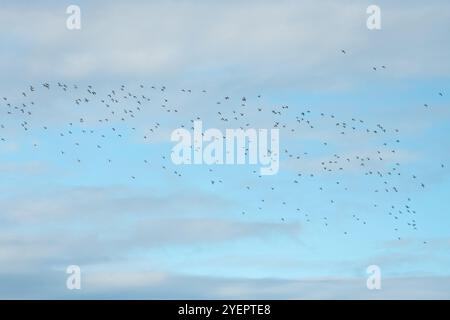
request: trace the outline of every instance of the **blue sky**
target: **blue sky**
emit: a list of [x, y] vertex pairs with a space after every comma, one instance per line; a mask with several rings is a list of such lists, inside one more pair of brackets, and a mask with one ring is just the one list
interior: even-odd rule
[[[136, 1], [80, 2], [82, 30], [66, 30], [66, 7], [73, 2], [0, 2], [0, 96], [9, 99], [1, 101], [0, 164], [0, 298], [186, 298], [310, 298], [450, 298], [449, 174], [450, 157], [448, 137], [450, 114], [450, 44], [445, 39], [450, 26], [450, 4], [445, 1], [379, 1], [383, 29], [373, 32], [366, 27], [368, 1]], [[252, 172], [260, 166], [174, 166], [170, 161], [170, 132], [198, 117], [202, 119], [204, 128], [236, 128], [248, 123], [255, 128], [271, 128], [276, 120], [287, 127], [280, 130], [281, 167], [277, 175], [260, 177]], [[82, 271], [82, 291], [66, 290], [66, 266], [79, 265]], [[375, 264], [382, 269], [382, 290], [373, 291], [366, 289], [366, 267]], [[346, 169], [323, 172], [321, 162], [336, 161], [336, 154]], [[121, 102], [108, 109], [100, 100], [116, 90]], [[232, 119], [234, 110], [246, 115], [224, 123], [216, 112]], [[25, 115], [13, 107], [26, 104], [33, 115]], [[123, 98], [129, 91], [143, 102], [140, 112], [133, 97]], [[76, 99], [90, 96], [90, 103], [74, 104]], [[343, 136], [338, 125], [345, 122], [350, 127]], [[363, 168], [355, 157], [370, 157]], [[385, 192], [386, 182], [400, 192]], [[367, 133], [366, 128], [379, 131], [380, 124], [387, 132]], [[97, 92], [95, 97], [86, 93], [89, 85]], [[295, 121], [305, 111], [305, 122]], [[274, 116], [270, 110], [281, 110], [281, 116]], [[288, 154], [301, 155], [299, 160], [289, 158]], [[65, 92], [56, 83], [67, 84]], [[52, 89], [41, 87], [47, 81]]]

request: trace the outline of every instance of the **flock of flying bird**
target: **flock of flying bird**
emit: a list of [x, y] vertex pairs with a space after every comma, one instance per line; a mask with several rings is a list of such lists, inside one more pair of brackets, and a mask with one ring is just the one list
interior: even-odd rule
[[[38, 131], [42, 134], [57, 135], [61, 139], [71, 138], [70, 143], [65, 144], [65, 149], [55, 150], [55, 157], [80, 163], [85, 160], [79, 158], [67, 159], [67, 146], [82, 147], [78, 134], [96, 137], [87, 140], [95, 149], [102, 150], [109, 139], [120, 139], [126, 143], [127, 132], [126, 127], [138, 136], [138, 142], [149, 142], [164, 134], [164, 128], [174, 129], [180, 127], [192, 130], [194, 121], [204, 119], [199, 115], [189, 114], [189, 110], [172, 101], [168, 88], [161, 86], [140, 84], [134, 88], [122, 85], [106, 90], [99, 90], [91, 85], [84, 86], [73, 84], [45, 82], [31, 85], [20, 94], [20, 99], [3, 97], [0, 112], [5, 115], [0, 122], [0, 146], [13, 138], [7, 138], [9, 127], [13, 126], [30, 134]], [[372, 154], [340, 154], [333, 149], [333, 142], [325, 141], [320, 142], [321, 157], [311, 157], [310, 153], [295, 147], [288, 148], [280, 142], [280, 170], [284, 170], [283, 165], [288, 163], [289, 171], [279, 181], [285, 188], [288, 183], [294, 188], [299, 185], [306, 185], [308, 181], [325, 177], [329, 180], [321, 180], [316, 190], [323, 201], [336, 210], [342, 210], [335, 206], [338, 201], [332, 196], [337, 193], [352, 194], [352, 190], [341, 177], [348, 170], [354, 170], [362, 176], [377, 182], [373, 185], [366, 184], [374, 194], [384, 194], [393, 197], [402, 193], [402, 187], [395, 178], [403, 175], [419, 189], [425, 189], [427, 185], [415, 174], [404, 173], [400, 162], [396, 158], [400, 143], [399, 129], [389, 128], [381, 124], [371, 125], [365, 120], [354, 117], [343, 119], [332, 113], [319, 112], [311, 108], [300, 110], [286, 105], [266, 107], [260, 94], [254, 96], [224, 97], [212, 100], [207, 110], [210, 119], [228, 128], [255, 128], [257, 119], [268, 120], [272, 128], [280, 128], [280, 134], [301, 141], [304, 132], [315, 132], [322, 125], [336, 137], [346, 138], [355, 136], [383, 141]], [[44, 110], [35, 102], [39, 95], [49, 95], [53, 92], [71, 98], [70, 115], [74, 119], [62, 126], [41, 123], [46, 116], [34, 116]], [[413, 230], [418, 230], [417, 213], [409, 196], [389, 205], [385, 213], [394, 222], [393, 226], [397, 239], [402, 239], [398, 232], [400, 224]], [[316, 218], [327, 228], [332, 218], [328, 215], [318, 218], [319, 214], [305, 209], [293, 199], [274, 196], [271, 201], [279, 203], [271, 206], [272, 210], [279, 212], [283, 216], [276, 218], [286, 223], [293, 203], [293, 214], [300, 215], [307, 224]], [[159, 154], [161, 163], [151, 168], [182, 179], [187, 167], [174, 167], [171, 163], [170, 153]], [[214, 166], [206, 166], [209, 188], [226, 185], [234, 178], [219, 176]], [[272, 178], [266, 178], [258, 174], [258, 170], [253, 170], [249, 173], [257, 177], [259, 186], [264, 186], [268, 192], [274, 192], [280, 188]], [[262, 198], [257, 206], [240, 210], [240, 214], [247, 215], [263, 210], [270, 200]], [[154, 123], [142, 133], [137, 128], [147, 112]], [[351, 219], [364, 225], [368, 223], [368, 217], [352, 212]], [[181, 89], [174, 91], [178, 98], [195, 93], [192, 89]], [[249, 183], [242, 186], [242, 193], [250, 197], [255, 186]], [[166, 123], [173, 119], [185, 120], [172, 127]], [[197, 90], [196, 94], [209, 98], [207, 90]], [[129, 174], [130, 182], [138, 179], [137, 174]], [[39, 143], [30, 143], [30, 148], [39, 149]], [[153, 159], [141, 159], [146, 164], [153, 164]], [[322, 181], [332, 181], [333, 186], [322, 185]], [[105, 156], [105, 164], [115, 161]], [[380, 207], [379, 203], [372, 203], [374, 208]], [[372, 70], [386, 69], [384, 65]], [[443, 92], [438, 92], [439, 97], [444, 97]], [[445, 165], [440, 163], [440, 169], [445, 169]], [[342, 54], [347, 54], [346, 50], [341, 50]], [[263, 179], [272, 179], [268, 183]], [[348, 231], [342, 230], [346, 236]], [[303, 168], [304, 163], [310, 164]]]

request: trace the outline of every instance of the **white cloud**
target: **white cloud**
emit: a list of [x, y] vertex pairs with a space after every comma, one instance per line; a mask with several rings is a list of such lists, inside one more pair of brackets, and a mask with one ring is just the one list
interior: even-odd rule
[[[7, 66], [12, 73], [25, 69], [37, 76], [78, 78], [102, 75], [115, 75], [140, 77], [179, 78], [203, 73], [202, 80], [214, 78], [218, 83], [230, 81], [227, 69], [233, 72], [233, 78], [240, 79], [249, 84], [278, 83], [284, 86], [316, 83], [330, 87], [372, 75], [371, 70], [372, 64], [388, 64], [389, 70], [384, 77], [403, 77], [447, 74], [450, 68], [448, 59], [436, 59], [435, 54], [448, 52], [448, 46], [438, 39], [445, 36], [445, 30], [448, 25], [447, 2], [441, 2], [428, 5], [426, 10], [416, 4], [382, 4], [383, 29], [377, 33], [368, 31], [365, 26], [365, 3], [324, 1], [318, 6], [316, 1], [238, 2], [157, 2], [147, 3], [139, 2], [123, 4], [114, 1], [107, 6], [81, 5], [83, 24], [82, 31], [69, 31], [65, 29], [65, 11], [55, 6], [6, 7], [1, 14], [1, 30], [14, 36], [17, 44], [25, 43], [32, 49], [24, 51], [13, 45], [3, 52], [3, 59], [12, 54], [17, 58], [9, 61]], [[345, 57], [339, 51], [343, 48], [349, 51]]]

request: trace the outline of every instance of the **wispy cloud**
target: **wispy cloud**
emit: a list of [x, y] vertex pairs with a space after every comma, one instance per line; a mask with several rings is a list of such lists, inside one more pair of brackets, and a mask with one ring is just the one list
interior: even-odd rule
[[[234, 77], [245, 77], [245, 82], [270, 82], [285, 85], [289, 82], [306, 84], [320, 81], [323, 88], [323, 75], [339, 77], [342, 84], [351, 79], [347, 75], [366, 74], [371, 68], [366, 61], [388, 65], [393, 76], [445, 74], [450, 67], [446, 59], [429, 59], [435, 52], [448, 52], [448, 47], [441, 41], [437, 42], [427, 36], [431, 33], [436, 37], [443, 36], [449, 11], [444, 9], [448, 4], [442, 0], [432, 4], [425, 10], [417, 4], [410, 4], [406, 11], [402, 4], [385, 3], [383, 7], [385, 15], [384, 23], [389, 32], [381, 31], [379, 38], [369, 37], [365, 27], [366, 7], [364, 3], [323, 1], [320, 7], [313, 1], [297, 2], [293, 1], [263, 2], [197, 2], [168, 3], [162, 2], [143, 3], [139, 1], [125, 5], [114, 1], [107, 6], [95, 6], [85, 3], [80, 4], [83, 15], [83, 27], [79, 33], [64, 30], [66, 15], [63, 7], [7, 6], [2, 12], [2, 30], [8, 30], [18, 44], [22, 43], [36, 50], [21, 51], [21, 59], [10, 60], [4, 51], [1, 61], [10, 61], [5, 67], [13, 73], [25, 69], [40, 77], [44, 74], [53, 77], [81, 78], [96, 74], [105, 74], [142, 76], [149, 73], [165, 78], [171, 74], [188, 74], [201, 67], [222, 72], [215, 72], [215, 78], [228, 77], [226, 69], [233, 70]], [[348, 49], [352, 63], [346, 63], [338, 53], [343, 48]], [[390, 52], [382, 54], [381, 48], [388, 48]]]

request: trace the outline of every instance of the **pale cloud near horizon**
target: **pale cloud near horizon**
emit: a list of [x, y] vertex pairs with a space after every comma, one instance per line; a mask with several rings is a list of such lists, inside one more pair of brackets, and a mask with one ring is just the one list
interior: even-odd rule
[[[202, 211], [215, 212], [228, 208], [231, 204], [215, 195], [209, 195], [198, 192], [190, 193], [171, 193], [167, 195], [150, 195], [123, 188], [80, 188], [63, 188], [42, 193], [0, 200], [0, 204], [2, 208], [0, 245], [3, 249], [0, 253], [0, 272], [25, 268], [27, 264], [34, 262], [38, 264], [52, 262], [65, 263], [67, 257], [79, 261], [88, 261], [120, 259], [130, 251], [140, 248], [154, 249], [169, 246], [187, 246], [206, 243], [211, 244], [250, 238], [266, 238], [272, 235], [298, 237], [301, 227], [297, 224], [284, 225], [279, 223], [242, 222], [221, 216], [205, 218], [200, 215]], [[186, 216], [187, 210], [196, 209], [197, 217]]]
[[367, 290], [365, 278], [319, 279], [284, 279], [268, 278], [260, 279], [193, 276], [178, 274], [163, 273], [155, 271], [138, 271], [126, 273], [113, 271], [93, 272], [84, 272], [84, 287], [79, 291], [69, 291], [59, 285], [62, 281], [65, 273], [61, 269], [61, 276], [47, 273], [41, 273], [41, 278], [33, 277], [33, 273], [22, 275], [19, 280], [14, 274], [7, 278], [0, 274], [0, 281], [6, 284], [10, 281], [28, 283], [28, 287], [35, 288], [43, 293], [37, 295], [35, 290], [23, 290], [24, 286], [19, 286], [8, 292], [4, 292], [0, 287], [0, 298], [11, 299], [17, 298], [24, 299], [38, 299], [43, 297], [47, 299], [113, 299], [119, 297], [123, 299], [188, 299], [260, 299], [379, 299], [418, 299], [422, 300], [433, 299], [450, 299], [449, 293], [450, 279], [446, 277], [411, 277], [385, 278], [381, 290]]

